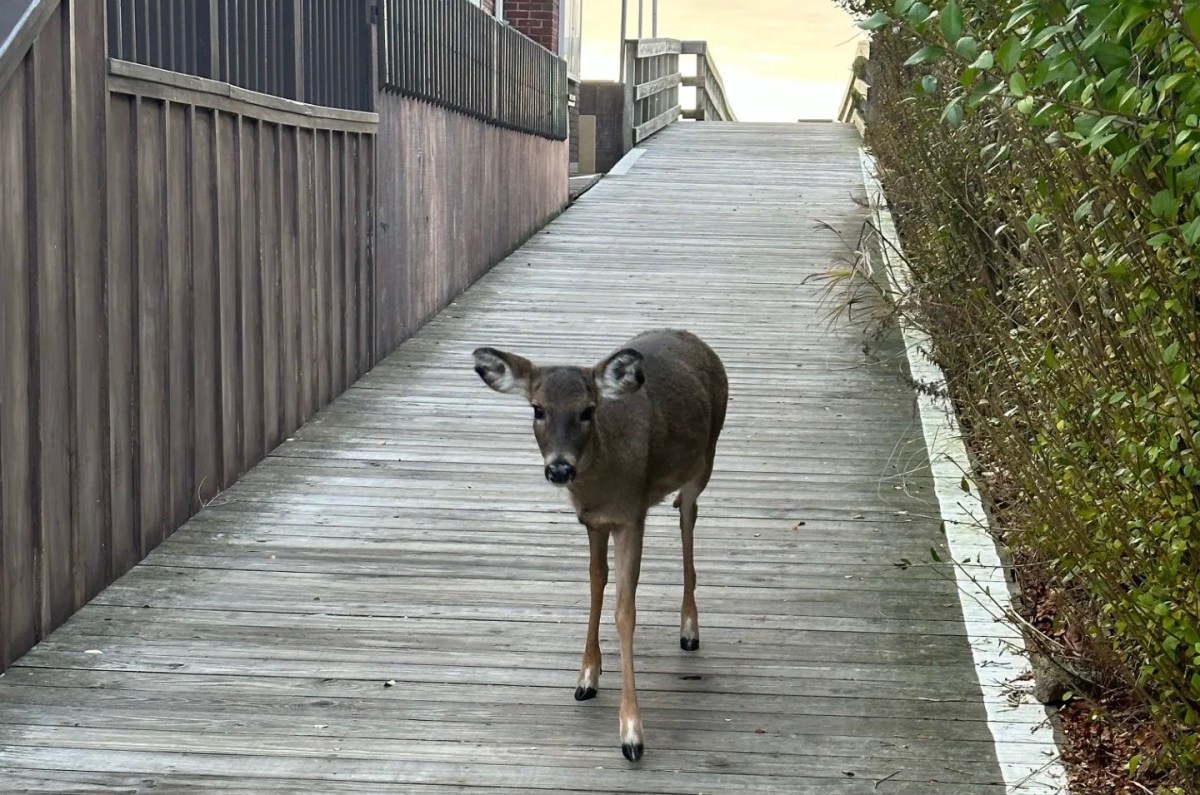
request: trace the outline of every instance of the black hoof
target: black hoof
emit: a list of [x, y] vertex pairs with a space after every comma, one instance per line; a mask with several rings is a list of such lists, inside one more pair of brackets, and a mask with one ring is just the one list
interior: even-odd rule
[[639, 761], [643, 754], [644, 747], [641, 742], [636, 744], [622, 744], [622, 750], [623, 754], [628, 761], [633, 762]]
[[698, 638], [692, 638], [680, 637], [680, 644], [682, 650], [689, 651], [694, 651], [698, 649], [700, 644]]
[[588, 700], [594, 698], [597, 694], [597, 689], [593, 687], [588, 687], [586, 688], [581, 686], [576, 688], [574, 695], [575, 700], [580, 701]]

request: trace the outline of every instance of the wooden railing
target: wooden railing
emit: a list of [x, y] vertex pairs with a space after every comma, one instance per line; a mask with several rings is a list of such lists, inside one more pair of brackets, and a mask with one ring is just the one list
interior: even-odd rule
[[846, 90], [839, 108], [837, 121], [854, 124], [861, 134], [865, 133], [866, 107], [869, 97], [869, 85], [865, 78], [869, 61], [869, 42], [864, 40], [859, 42], [855, 59], [853, 63]]
[[696, 88], [695, 110], [685, 111], [683, 117], [703, 121], [737, 121], [729, 104], [722, 79], [714, 61], [708, 51], [707, 43], [703, 41], [684, 41], [682, 45], [682, 54], [697, 56], [696, 76], [684, 78], [684, 85]]
[[[625, 94], [624, 134], [626, 151], [681, 118], [710, 121], [736, 121], [735, 116], [726, 97], [723, 83], [705, 42], [667, 39], [634, 39], [626, 41], [623, 67]], [[696, 108], [686, 109], [681, 108], [679, 91], [681, 86], [694, 87], [696, 91]], [[697, 57], [696, 76], [685, 76], [680, 71], [680, 55], [691, 55]]]
[[567, 138], [567, 69], [566, 62], [508, 25], [501, 23], [468, 0], [381, 0], [380, 85], [383, 90], [423, 100], [505, 127], [557, 140]]
[[112, 58], [227, 83], [245, 89], [315, 105], [354, 110], [372, 110], [374, 94], [371, 78], [371, 0], [107, 0], [108, 53]]

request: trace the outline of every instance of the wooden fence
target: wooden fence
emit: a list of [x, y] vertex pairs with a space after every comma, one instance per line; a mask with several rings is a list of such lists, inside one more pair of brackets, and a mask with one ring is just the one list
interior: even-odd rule
[[[566, 203], [566, 143], [507, 130], [428, 103], [387, 94], [388, 125], [374, 112], [297, 101], [278, 95], [316, 96], [348, 106], [365, 104], [356, 84], [317, 78], [349, 40], [362, 2], [281, 2], [24, 0], [20, 14], [0, 2], [0, 477], [0, 671], [131, 566], [399, 343], [416, 326]], [[264, 34], [288, 9], [343, 14], [324, 23]], [[248, 65], [264, 39], [266, 60], [300, 49], [308, 67]], [[215, 39], [190, 26], [190, 9], [238, 11], [217, 19]], [[466, 164], [481, 167], [454, 183], [448, 177]], [[376, 241], [386, 232], [389, 259], [378, 256]], [[458, 159], [421, 162], [427, 150]], [[399, 100], [415, 106], [396, 115]]]

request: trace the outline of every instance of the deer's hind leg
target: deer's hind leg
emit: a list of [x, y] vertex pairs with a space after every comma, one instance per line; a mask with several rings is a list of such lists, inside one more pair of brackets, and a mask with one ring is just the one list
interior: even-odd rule
[[697, 607], [695, 600], [696, 576], [693, 549], [694, 529], [698, 515], [697, 498], [707, 484], [710, 469], [700, 477], [684, 485], [674, 502], [674, 506], [679, 509], [683, 564], [684, 586], [680, 623], [680, 647], [686, 651], [696, 651], [699, 647], [699, 631]]

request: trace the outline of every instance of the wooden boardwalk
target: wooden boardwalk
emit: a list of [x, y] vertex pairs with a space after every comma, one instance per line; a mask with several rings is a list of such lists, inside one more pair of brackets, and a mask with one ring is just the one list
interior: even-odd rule
[[[558, 792], [983, 795], [1004, 792], [954, 585], [944, 573], [895, 565], [943, 544], [912, 395], [893, 366], [868, 361], [858, 331], [828, 319], [819, 276], [847, 249], [820, 221], [856, 240], [864, 217], [857, 135], [842, 125], [677, 124], [653, 140], [626, 175], [608, 177], [159, 548], [0, 678], [0, 791], [95, 791]], [[667, 504], [651, 512], [638, 605], [637, 666], [647, 756], [636, 766], [623, 760], [615, 737], [620, 678], [611, 585], [601, 634], [607, 667], [598, 699], [572, 700], [587, 615], [587, 542], [561, 494], [545, 483], [525, 404], [490, 392], [472, 372], [471, 349], [488, 344], [539, 358], [591, 363], [643, 328], [669, 325], [691, 328], [719, 350], [730, 374], [732, 400], [712, 483], [701, 499], [696, 541], [702, 648], [691, 654], [678, 648], [678, 611], [682, 580], [676, 515]]]

